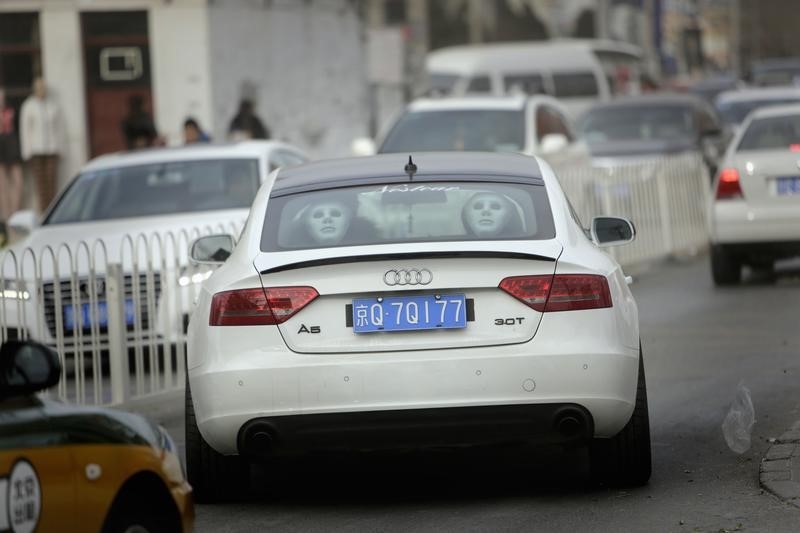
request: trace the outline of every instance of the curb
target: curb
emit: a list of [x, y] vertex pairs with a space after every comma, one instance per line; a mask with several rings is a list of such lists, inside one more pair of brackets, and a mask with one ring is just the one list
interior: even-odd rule
[[761, 487], [794, 506], [800, 507], [800, 421], [797, 421], [792, 427], [773, 442], [761, 462], [760, 467], [759, 480]]

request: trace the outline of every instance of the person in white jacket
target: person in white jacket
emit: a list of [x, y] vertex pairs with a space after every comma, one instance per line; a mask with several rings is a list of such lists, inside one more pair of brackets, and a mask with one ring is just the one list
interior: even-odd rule
[[33, 94], [24, 101], [21, 108], [19, 125], [20, 131], [20, 145], [22, 157], [28, 164], [29, 172], [34, 177], [39, 203], [39, 208], [42, 212], [46, 210], [57, 192], [57, 178], [59, 154], [61, 150], [61, 115], [58, 105], [48, 96], [45, 81], [40, 77], [36, 77], [33, 83]]

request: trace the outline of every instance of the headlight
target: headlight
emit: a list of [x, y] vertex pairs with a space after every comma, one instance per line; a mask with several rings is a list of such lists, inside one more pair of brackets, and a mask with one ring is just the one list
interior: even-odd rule
[[30, 294], [27, 290], [24, 282], [19, 280], [3, 280], [0, 292], [0, 298], [26, 300], [30, 300]]
[[208, 270], [198, 271], [191, 267], [183, 267], [180, 276], [178, 279], [178, 284], [183, 287], [193, 284], [199, 284], [210, 277], [213, 271], [214, 270]]

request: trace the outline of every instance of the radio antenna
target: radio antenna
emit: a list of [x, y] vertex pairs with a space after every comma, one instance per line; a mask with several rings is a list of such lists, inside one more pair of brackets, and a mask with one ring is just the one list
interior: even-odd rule
[[404, 171], [408, 174], [410, 182], [411, 181], [413, 181], [413, 177], [417, 170], [417, 165], [413, 163], [412, 157], [413, 156], [409, 155], [408, 162], [404, 167]]

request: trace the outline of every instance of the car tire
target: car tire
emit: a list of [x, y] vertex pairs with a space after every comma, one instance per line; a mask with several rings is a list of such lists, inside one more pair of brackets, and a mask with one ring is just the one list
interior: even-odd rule
[[195, 500], [199, 503], [215, 503], [239, 500], [246, 495], [250, 487], [250, 464], [239, 456], [226, 456], [217, 452], [204, 440], [197, 425], [189, 383], [187, 378], [185, 390], [185, 431], [187, 478], [189, 483], [192, 487]]
[[149, 492], [138, 490], [123, 495], [115, 500], [102, 527], [102, 533], [172, 533], [182, 529], [178, 511], [169, 499], [169, 494], [164, 487], [162, 495], [159, 491], [153, 492], [153, 487], [149, 487]]
[[719, 245], [713, 245], [711, 252], [711, 263], [712, 277], [715, 284], [719, 286], [725, 286], [738, 284], [741, 280], [741, 274], [742, 266], [741, 262]]
[[642, 353], [640, 348], [637, 392], [635, 408], [629, 421], [617, 435], [608, 439], [594, 439], [590, 444], [590, 464], [592, 481], [600, 484], [621, 487], [641, 486], [647, 483], [651, 475], [652, 464], [647, 392]]

